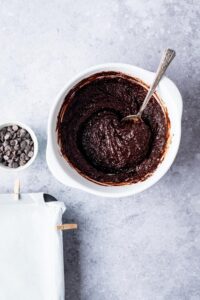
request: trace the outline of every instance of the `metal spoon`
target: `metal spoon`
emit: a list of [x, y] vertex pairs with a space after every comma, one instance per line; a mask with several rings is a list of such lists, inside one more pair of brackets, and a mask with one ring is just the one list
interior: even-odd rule
[[143, 112], [147, 105], [155, 90], [166, 71], [168, 67], [174, 58], [176, 54], [174, 50], [170, 49], [166, 49], [164, 52], [157, 70], [155, 78], [149, 89], [149, 90], [139, 110], [137, 114], [133, 115], [129, 115], [123, 118], [122, 121], [130, 120], [139, 121], [141, 120], [141, 117]]

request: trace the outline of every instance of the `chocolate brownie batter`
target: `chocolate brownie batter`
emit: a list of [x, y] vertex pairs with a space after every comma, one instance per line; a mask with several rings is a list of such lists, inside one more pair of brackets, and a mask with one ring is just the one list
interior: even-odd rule
[[100, 184], [109, 185], [116, 185], [132, 183], [144, 180], [147, 177], [154, 171], [162, 159], [165, 151], [169, 134], [169, 120], [166, 112], [157, 98], [153, 97], [150, 101], [142, 116], [143, 122], [131, 122], [133, 121], [121, 122], [122, 118], [128, 115], [137, 113], [147, 92], [145, 85], [136, 79], [124, 74], [113, 72], [102, 72], [85, 79], [76, 85], [66, 96], [58, 116], [57, 128], [58, 136], [58, 141], [62, 154], [69, 163], [80, 173], [85, 177]]

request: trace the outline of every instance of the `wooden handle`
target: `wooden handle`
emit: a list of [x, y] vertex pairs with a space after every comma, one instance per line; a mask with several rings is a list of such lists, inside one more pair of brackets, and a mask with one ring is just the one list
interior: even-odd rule
[[18, 178], [15, 182], [14, 187], [14, 198], [15, 200], [19, 200], [20, 198], [20, 181]]
[[60, 230], [64, 231], [62, 230], [68, 230], [77, 229], [78, 228], [77, 224], [60, 224], [62, 225], [57, 225], [57, 229]]

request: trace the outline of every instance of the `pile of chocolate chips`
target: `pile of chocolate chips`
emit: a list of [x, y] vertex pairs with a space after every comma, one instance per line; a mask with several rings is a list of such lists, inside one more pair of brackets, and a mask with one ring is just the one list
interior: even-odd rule
[[2, 128], [0, 131], [0, 164], [12, 168], [17, 168], [24, 165], [30, 160], [34, 153], [34, 143], [30, 135], [27, 130], [24, 129], [17, 125], [10, 125], [12, 126], [7, 126]]

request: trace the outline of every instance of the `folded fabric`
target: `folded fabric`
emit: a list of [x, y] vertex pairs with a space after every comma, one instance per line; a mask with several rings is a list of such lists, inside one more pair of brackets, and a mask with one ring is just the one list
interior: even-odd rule
[[62, 215], [65, 210], [65, 204], [59, 201], [44, 203], [43, 194], [22, 194], [20, 200], [15, 200], [12, 194], [0, 195], [0, 299], [3, 300], [64, 300], [64, 276], [62, 231], [56, 229], [57, 225], [62, 223]]

